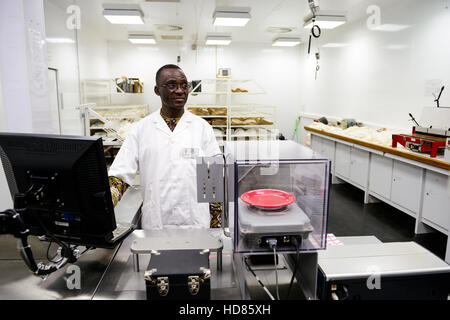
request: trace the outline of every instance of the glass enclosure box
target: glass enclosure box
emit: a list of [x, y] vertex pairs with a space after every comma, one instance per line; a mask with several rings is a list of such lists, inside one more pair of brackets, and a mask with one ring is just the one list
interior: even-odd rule
[[264, 254], [273, 253], [274, 246], [277, 252], [292, 253], [299, 251], [326, 249], [327, 225], [331, 161], [315, 153], [310, 149], [291, 141], [277, 141], [246, 141], [227, 142], [225, 146], [225, 155], [227, 164], [228, 194], [228, 223], [233, 240], [235, 253], [256, 254]]

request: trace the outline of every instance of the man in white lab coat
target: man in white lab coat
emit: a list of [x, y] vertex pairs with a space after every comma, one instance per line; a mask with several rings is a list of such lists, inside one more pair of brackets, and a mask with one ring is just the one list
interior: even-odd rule
[[144, 203], [143, 201], [142, 229], [210, 227], [209, 203], [197, 203], [196, 165], [195, 156], [215, 156], [221, 153], [212, 128], [205, 120], [184, 109], [188, 96], [189, 84], [183, 71], [177, 65], [165, 65], [159, 69], [156, 75], [156, 83], [154, 91], [161, 99], [161, 108], [140, 121], [128, 134], [109, 171], [112, 196], [116, 204], [128, 185], [132, 185], [136, 175], [139, 171]]

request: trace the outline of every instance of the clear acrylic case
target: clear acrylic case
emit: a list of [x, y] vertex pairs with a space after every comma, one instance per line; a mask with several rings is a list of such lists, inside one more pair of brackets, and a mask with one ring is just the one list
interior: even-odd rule
[[[291, 141], [248, 141], [230, 142], [225, 145], [225, 152], [227, 164], [229, 212], [229, 227], [234, 240], [234, 253], [263, 254], [273, 253], [273, 244], [276, 239], [276, 252], [293, 253], [300, 251], [326, 249], [327, 222], [330, 179], [330, 160], [319, 156], [310, 149]], [[248, 198], [241, 199], [246, 192], [263, 189], [265, 193], [269, 189], [274, 190], [274, 196], [283, 198], [285, 192], [295, 196], [295, 201], [287, 205], [269, 208], [265, 206], [247, 204]]]

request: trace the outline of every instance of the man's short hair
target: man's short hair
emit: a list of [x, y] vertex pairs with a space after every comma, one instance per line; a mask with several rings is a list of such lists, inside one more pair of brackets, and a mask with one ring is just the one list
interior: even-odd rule
[[156, 81], [156, 85], [158, 85], [161, 72], [166, 69], [178, 69], [182, 71], [182, 70], [179, 66], [172, 64], [167, 64], [163, 66], [157, 71], [155, 81]]

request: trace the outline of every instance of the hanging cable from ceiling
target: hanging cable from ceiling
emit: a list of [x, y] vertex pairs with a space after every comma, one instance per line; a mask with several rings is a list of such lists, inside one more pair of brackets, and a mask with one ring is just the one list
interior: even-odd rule
[[318, 24], [317, 26], [315, 23], [316, 17], [316, 13], [318, 12], [319, 8], [319, 1], [317, 0], [308, 0], [308, 3], [313, 16], [312, 17], [312, 21], [313, 25], [311, 29], [309, 37], [308, 50], [308, 56], [310, 53], [311, 45], [312, 41], [312, 37], [317, 38], [319, 38], [321, 34], [321, 29]]

